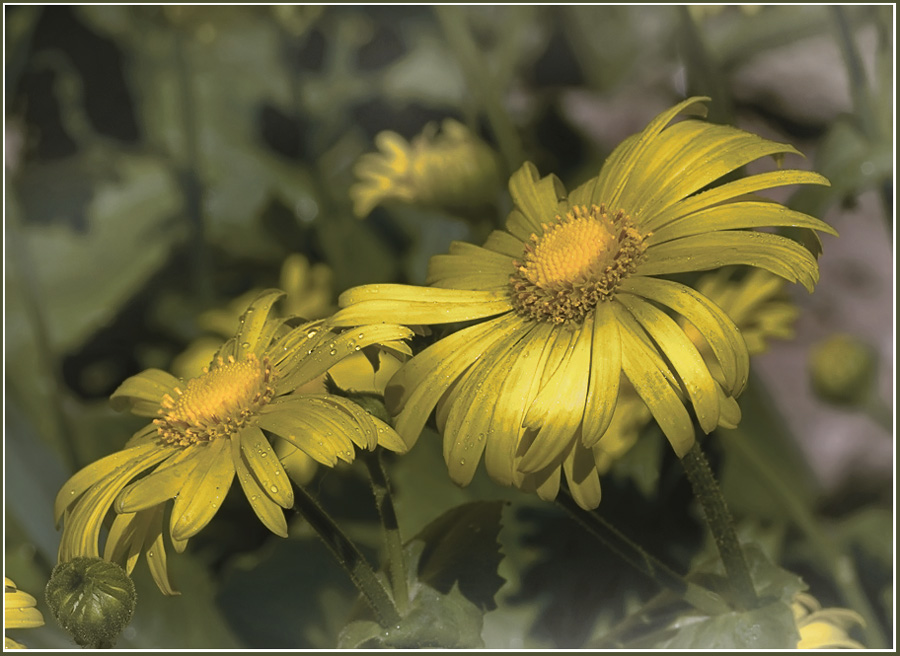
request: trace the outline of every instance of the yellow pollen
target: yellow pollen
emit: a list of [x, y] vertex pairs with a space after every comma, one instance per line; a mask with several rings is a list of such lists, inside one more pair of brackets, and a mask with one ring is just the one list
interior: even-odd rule
[[273, 373], [265, 358], [261, 361], [252, 353], [237, 362], [232, 355], [226, 360], [220, 357], [202, 375], [188, 381], [184, 389], [175, 388], [176, 397], [166, 394], [163, 398], [159, 412], [160, 418], [154, 420], [161, 438], [167, 443], [185, 446], [198, 442], [230, 436], [245, 425], [252, 416], [274, 396]]
[[610, 215], [604, 206], [576, 206], [564, 217], [557, 216], [552, 224], [544, 224], [542, 235], [532, 235], [529, 243], [525, 245], [522, 261], [515, 261], [516, 271], [510, 278], [510, 297], [519, 314], [536, 320], [562, 324], [579, 323], [600, 302], [611, 298], [620, 280], [635, 270], [645, 250], [645, 236], [638, 232], [633, 221], [622, 211]]
[[587, 216], [564, 222], [559, 222], [549, 227], [535, 247], [530, 257], [526, 260], [524, 276], [536, 285], [546, 288], [563, 284], [588, 280], [601, 274], [614, 256], [618, 244], [615, 237], [603, 223]]

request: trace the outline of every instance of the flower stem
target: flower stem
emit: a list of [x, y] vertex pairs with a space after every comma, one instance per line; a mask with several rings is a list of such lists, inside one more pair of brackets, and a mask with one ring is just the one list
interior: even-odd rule
[[345, 570], [371, 608], [379, 624], [384, 627], [394, 626], [398, 624], [401, 618], [395, 605], [371, 566], [353, 542], [348, 538], [316, 500], [298, 485], [294, 509], [304, 517], [324, 542], [338, 562]]
[[489, 68], [485, 64], [485, 60], [468, 28], [464, 11], [461, 7], [448, 5], [437, 5], [435, 10], [446, 37], [457, 56], [463, 72], [469, 84], [483, 105], [487, 117], [496, 139], [509, 175], [521, 165], [525, 157], [517, 131], [503, 105], [497, 85], [491, 78]]
[[868, 649], [885, 649], [887, 642], [880, 628], [880, 623], [862, 587], [851, 559], [836, 547], [834, 541], [827, 536], [816, 519], [808, 509], [773, 471], [752, 445], [751, 441], [739, 426], [729, 433], [728, 442], [736, 451], [743, 462], [756, 472], [767, 488], [780, 502], [797, 527], [806, 535], [809, 544], [821, 565], [832, 573], [835, 582], [845, 602], [865, 619], [864, 634]]
[[707, 523], [712, 533], [738, 604], [748, 610], [757, 607], [758, 600], [744, 555], [737, 537], [730, 512], [706, 458], [700, 448], [699, 443], [695, 442], [691, 449], [681, 460], [696, 498], [700, 501]]
[[575, 521], [617, 555], [641, 572], [678, 594], [687, 602], [708, 615], [717, 615], [729, 609], [726, 603], [715, 593], [701, 586], [686, 580], [666, 565], [651, 555], [596, 513], [585, 510], [576, 504], [568, 492], [561, 492], [556, 501]]
[[408, 605], [409, 594], [407, 581], [406, 562], [403, 550], [403, 546], [391, 493], [389, 482], [384, 468], [380, 449], [374, 453], [366, 453], [364, 459], [369, 472], [376, 505], [382, 524], [388, 561], [387, 568], [392, 588], [394, 601], [400, 613], [405, 613]]

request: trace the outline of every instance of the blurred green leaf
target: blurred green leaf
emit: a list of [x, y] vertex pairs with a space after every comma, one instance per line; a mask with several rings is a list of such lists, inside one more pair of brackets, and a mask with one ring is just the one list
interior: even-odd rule
[[111, 320], [123, 303], [130, 299], [145, 282], [166, 263], [171, 250], [186, 234], [172, 219], [181, 208], [181, 195], [170, 172], [155, 158], [119, 152], [107, 153], [113, 160], [117, 178], [98, 181], [86, 210], [87, 229], [82, 234], [65, 225], [27, 225], [24, 231], [25, 244], [32, 258], [41, 262], [31, 273], [35, 278], [35, 286], [40, 296], [38, 303], [46, 323], [51, 349], [58, 354], [76, 348], [88, 337]]

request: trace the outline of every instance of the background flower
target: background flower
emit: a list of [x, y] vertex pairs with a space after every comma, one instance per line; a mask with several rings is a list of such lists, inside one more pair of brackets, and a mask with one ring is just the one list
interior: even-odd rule
[[[34, 628], [44, 625], [42, 613], [36, 608], [37, 602], [31, 595], [18, 589], [13, 581], [5, 577], [4, 608], [4, 630]], [[5, 635], [5, 649], [16, 649], [25, 648], [24, 645]]]

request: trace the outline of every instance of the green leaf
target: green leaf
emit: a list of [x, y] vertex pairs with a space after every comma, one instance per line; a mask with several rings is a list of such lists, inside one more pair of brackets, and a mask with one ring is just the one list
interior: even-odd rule
[[418, 580], [445, 594], [449, 594], [453, 587], [458, 585], [461, 594], [484, 610], [491, 610], [497, 607], [493, 597], [505, 581], [497, 572], [502, 558], [499, 548], [498, 536], [501, 526], [502, 501], [477, 501], [453, 508], [431, 523], [414, 538], [407, 550], [412, 549], [415, 542], [420, 541], [425, 544], [418, 562]]

